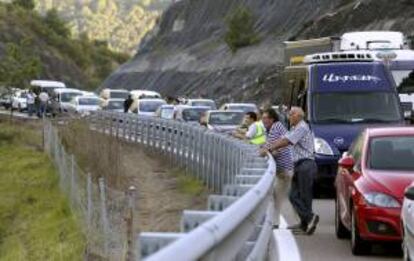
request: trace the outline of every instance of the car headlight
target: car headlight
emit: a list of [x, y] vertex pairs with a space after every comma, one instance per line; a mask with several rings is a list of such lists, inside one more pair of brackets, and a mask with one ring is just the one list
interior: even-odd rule
[[328, 155], [334, 155], [334, 153], [331, 147], [324, 139], [318, 138], [314, 138], [314, 143], [315, 151], [317, 154]]
[[401, 207], [400, 203], [395, 199], [391, 196], [381, 193], [368, 193], [363, 195], [367, 203], [374, 206], [388, 208], [397, 208]]

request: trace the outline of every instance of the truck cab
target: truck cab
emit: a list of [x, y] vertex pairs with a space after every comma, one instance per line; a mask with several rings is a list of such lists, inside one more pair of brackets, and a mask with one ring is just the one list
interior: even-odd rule
[[332, 182], [336, 174], [338, 161], [343, 152], [347, 151], [351, 143], [360, 132], [366, 127], [403, 124], [404, 121], [394, 81], [391, 75], [383, 63], [373, 61], [372, 55], [367, 53], [358, 57], [349, 53], [323, 54], [325, 59], [316, 59], [312, 56], [305, 56], [305, 64], [285, 67], [284, 77], [285, 93], [285, 102], [289, 107], [294, 106], [300, 107], [305, 111], [306, 117], [314, 134], [315, 155], [318, 168], [317, 181], [328, 180]]

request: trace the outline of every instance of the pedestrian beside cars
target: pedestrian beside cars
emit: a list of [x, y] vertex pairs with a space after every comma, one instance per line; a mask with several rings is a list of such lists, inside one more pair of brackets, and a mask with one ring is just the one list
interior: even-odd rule
[[39, 95], [39, 103], [40, 103], [38, 115], [39, 118], [43, 118], [45, 116], [48, 102], [49, 100], [49, 96], [47, 92], [46, 91], [42, 91]]
[[31, 117], [35, 111], [35, 103], [36, 95], [32, 92], [34, 91], [30, 90], [29, 91], [27, 95], [27, 105], [28, 113], [29, 117]]
[[127, 98], [124, 102], [124, 113], [127, 113], [129, 110], [134, 101], [132, 98], [132, 96], [130, 93]]
[[309, 126], [304, 119], [304, 111], [298, 107], [292, 107], [289, 113], [289, 122], [292, 127], [290, 131], [282, 137], [273, 142], [268, 148], [270, 152], [280, 153], [281, 150], [292, 145], [293, 147], [294, 174], [292, 179], [292, 183], [290, 195], [290, 201], [299, 216], [301, 221], [299, 224], [289, 227], [296, 232], [304, 232], [309, 235], [313, 234], [319, 221], [319, 216], [313, 213], [312, 207], [313, 193], [313, 181], [317, 171], [317, 166], [314, 157], [314, 138]]
[[257, 145], [261, 145], [265, 144], [266, 140], [266, 136], [265, 129], [261, 121], [258, 121], [256, 112], [249, 112], [245, 114], [244, 124], [245, 124], [247, 128], [247, 132], [242, 131], [240, 130], [236, 130], [233, 134], [234, 137], [244, 140], [248, 140], [251, 144]]
[[[283, 148], [272, 154], [277, 164], [277, 170], [273, 193], [275, 208], [275, 213], [273, 223], [273, 228], [276, 229], [279, 227], [280, 219], [280, 214], [283, 202], [287, 198], [289, 194], [294, 167], [293, 164], [293, 154], [291, 145]], [[261, 156], [266, 156], [274, 143], [278, 140], [284, 137], [287, 133], [287, 129], [280, 122], [277, 114], [273, 109], [269, 108], [264, 110], [262, 116], [262, 121], [266, 131], [266, 142], [261, 151]]]

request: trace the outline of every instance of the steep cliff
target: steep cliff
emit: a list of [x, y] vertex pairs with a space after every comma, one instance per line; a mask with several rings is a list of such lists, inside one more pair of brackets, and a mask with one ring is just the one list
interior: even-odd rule
[[[283, 59], [282, 41], [289, 39], [298, 39], [326, 35], [337, 35], [342, 32], [360, 29], [380, 29], [401, 30], [409, 34], [414, 33], [413, 6], [412, 1], [402, 0], [389, 1], [385, 0], [268, 0], [208, 0], [183, 0], [170, 7], [163, 15], [159, 23], [141, 44], [138, 54], [129, 62], [123, 65], [106, 80], [101, 86], [132, 89], [145, 88], [159, 91], [166, 95], [208, 96], [223, 101], [243, 100], [247, 101], [278, 102], [280, 90], [279, 80], [280, 68]], [[255, 23], [254, 29], [259, 36], [260, 42], [254, 45], [240, 49], [233, 54], [223, 39], [226, 33], [228, 17], [241, 5], [250, 11]]]

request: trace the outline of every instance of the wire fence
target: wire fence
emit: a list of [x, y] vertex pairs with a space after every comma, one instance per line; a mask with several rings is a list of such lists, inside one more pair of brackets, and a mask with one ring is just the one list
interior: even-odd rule
[[68, 153], [63, 145], [59, 136], [58, 128], [54, 126], [51, 121], [45, 121], [44, 126], [44, 148], [57, 168], [60, 179], [60, 188], [68, 197], [72, 211], [77, 215], [82, 224], [87, 240], [87, 253], [85, 253], [86, 258], [93, 257], [100, 257], [109, 260], [123, 260], [127, 252], [127, 230], [125, 218], [127, 215], [130, 207], [133, 206], [130, 202], [135, 200], [135, 194], [116, 190], [109, 187], [102, 176], [95, 181], [90, 173], [85, 173], [77, 164], [75, 156]]

